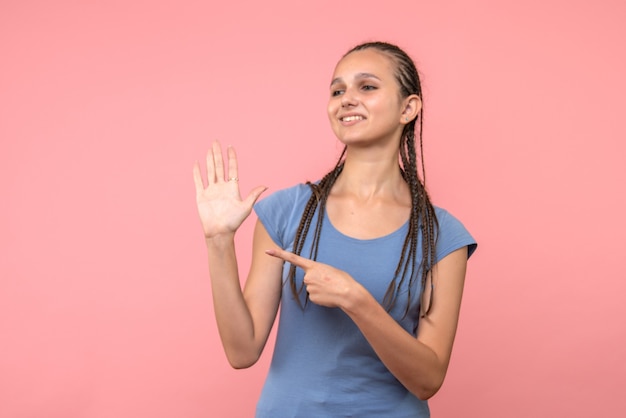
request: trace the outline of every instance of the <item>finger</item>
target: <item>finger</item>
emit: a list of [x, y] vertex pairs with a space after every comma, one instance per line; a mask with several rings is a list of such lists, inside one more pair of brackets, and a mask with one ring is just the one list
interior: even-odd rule
[[218, 183], [224, 181], [224, 168], [222, 152], [220, 143], [216, 140], [213, 144], [213, 158], [215, 170], [215, 178]]
[[264, 191], [268, 188], [264, 186], [258, 186], [250, 192], [250, 194], [246, 197], [245, 202], [248, 206], [248, 207], [252, 207], [257, 200]]
[[193, 172], [194, 182], [196, 190], [196, 194], [201, 194], [204, 189], [204, 186], [201, 174], [199, 163], [196, 161], [193, 168]]
[[213, 149], [209, 149], [207, 152], [206, 158], [207, 174], [207, 186], [212, 184], [216, 182], [215, 174], [215, 170], [213, 154]]
[[237, 158], [235, 150], [232, 146], [229, 146], [227, 150], [228, 156], [228, 180], [234, 179], [238, 179], [238, 167]]
[[297, 255], [291, 252], [286, 251], [281, 249], [269, 249], [271, 250], [266, 250], [266, 254], [279, 258], [296, 266], [302, 268], [305, 272], [309, 269], [312, 268], [315, 262], [311, 260]]

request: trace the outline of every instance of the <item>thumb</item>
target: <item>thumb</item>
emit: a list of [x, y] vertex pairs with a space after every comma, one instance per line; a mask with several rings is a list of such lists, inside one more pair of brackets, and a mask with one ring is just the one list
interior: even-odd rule
[[251, 208], [258, 199], [263, 192], [267, 190], [267, 186], [259, 186], [257, 187], [251, 191], [245, 199], [245, 203]]

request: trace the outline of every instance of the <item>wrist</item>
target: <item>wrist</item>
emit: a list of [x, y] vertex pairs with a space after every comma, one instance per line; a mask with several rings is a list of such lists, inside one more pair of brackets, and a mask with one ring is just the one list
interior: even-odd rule
[[222, 233], [210, 236], [205, 236], [205, 243], [208, 249], [218, 249], [230, 246], [234, 244], [234, 232], [227, 233]]
[[364, 310], [368, 309], [369, 305], [372, 301], [376, 302], [369, 292], [359, 283], [355, 281], [354, 284], [349, 291], [348, 291], [343, 303], [342, 310], [350, 316], [357, 315]]

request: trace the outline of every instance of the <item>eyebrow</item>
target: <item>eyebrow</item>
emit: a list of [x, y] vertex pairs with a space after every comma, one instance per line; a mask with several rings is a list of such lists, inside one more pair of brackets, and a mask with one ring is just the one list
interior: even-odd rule
[[[369, 73], [359, 73], [355, 75], [355, 79], [373, 78], [379, 80], [380, 80], [380, 78], [373, 74]], [[343, 81], [341, 77], [340, 77], [333, 79], [329, 86], [333, 86], [333, 85]]]

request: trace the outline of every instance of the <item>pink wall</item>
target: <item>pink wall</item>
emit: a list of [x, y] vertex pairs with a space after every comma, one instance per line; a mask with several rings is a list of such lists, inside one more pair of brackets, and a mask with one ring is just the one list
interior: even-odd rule
[[[328, 81], [337, 58], [349, 47], [364, 40], [381, 39], [399, 43], [419, 60], [426, 85], [426, 151], [429, 185], [437, 203], [459, 216], [480, 241], [480, 249], [470, 263], [459, 334], [447, 382], [431, 404], [434, 417], [619, 417], [626, 408], [625, 318], [623, 251], [626, 169], [625, 76], [626, 7], [622, 1], [498, 1], [316, 2], [316, 7], [291, 1], [241, 2], [158, 1], [56, 2], [4, 0], [0, 5], [0, 417], [152, 417], [250, 417], [268, 365], [270, 349], [256, 367], [243, 371], [229, 370], [216, 334], [202, 236], [196, 215], [191, 169], [214, 138], [237, 146], [241, 162], [241, 185], [245, 192], [260, 182], [275, 190], [302, 180], [316, 178], [332, 165], [339, 149], [324, 115]], [[239, 235], [241, 269], [245, 271], [249, 262], [250, 220]]]

